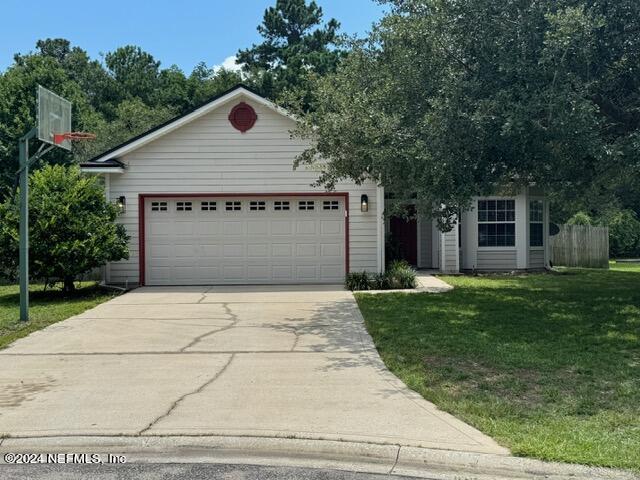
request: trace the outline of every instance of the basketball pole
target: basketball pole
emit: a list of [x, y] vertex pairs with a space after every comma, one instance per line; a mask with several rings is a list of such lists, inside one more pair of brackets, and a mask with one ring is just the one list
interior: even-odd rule
[[26, 323], [29, 319], [29, 240], [28, 189], [29, 167], [29, 141], [36, 136], [38, 129], [34, 128], [19, 139], [19, 161], [20, 175], [19, 179], [20, 201], [19, 249], [19, 276], [20, 298], [20, 320]]

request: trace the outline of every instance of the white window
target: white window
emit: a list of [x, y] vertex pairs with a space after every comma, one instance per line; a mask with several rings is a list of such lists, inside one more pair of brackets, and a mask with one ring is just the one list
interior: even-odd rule
[[241, 202], [239, 201], [229, 201], [225, 202], [225, 210], [228, 211], [240, 211], [241, 209]]
[[314, 210], [315, 206], [315, 202], [313, 201], [300, 201], [299, 200], [298, 205], [299, 210], [305, 210], [307, 211]]
[[290, 202], [288, 201], [274, 201], [274, 210], [277, 211], [286, 211], [290, 210]]
[[192, 202], [176, 202], [176, 210], [179, 211], [191, 211], [192, 209]]
[[511, 247], [515, 246], [515, 200], [511, 199], [502, 199], [498, 200], [478, 200], [478, 243], [479, 247]]
[[337, 200], [327, 200], [323, 201], [323, 210], [339, 210], [339, 201]]
[[201, 210], [204, 211], [216, 211], [217, 207], [217, 203], [214, 201], [205, 201], [201, 202]]
[[264, 201], [250, 201], [250, 211], [264, 211], [266, 208], [266, 202]]
[[154, 211], [167, 211], [167, 202], [152, 202], [151, 205], [151, 210]]
[[543, 220], [544, 216], [543, 211], [543, 201], [539, 200], [531, 200], [529, 204], [529, 214], [530, 228], [529, 243], [531, 247], [540, 247], [544, 246], [544, 224]]

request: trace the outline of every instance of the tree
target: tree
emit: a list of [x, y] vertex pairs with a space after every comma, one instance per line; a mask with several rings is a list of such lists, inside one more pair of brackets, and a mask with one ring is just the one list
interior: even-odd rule
[[[30, 271], [32, 278], [41, 279], [50, 285], [58, 281], [63, 283], [63, 289], [68, 292], [74, 290], [74, 281], [77, 277], [109, 262], [128, 258], [127, 237], [124, 226], [114, 222], [118, 213], [117, 207], [106, 200], [103, 189], [96, 177], [82, 175], [78, 166], [46, 166], [30, 175]], [[19, 216], [17, 195], [0, 204], [0, 270], [6, 277], [14, 278], [18, 269], [19, 229]]]
[[629, 210], [615, 211], [609, 216], [602, 219], [602, 223], [607, 226], [609, 230], [610, 253], [613, 258], [636, 257], [640, 254], [640, 222], [634, 212]]
[[89, 126], [88, 130], [96, 134], [96, 140], [77, 143], [74, 147], [74, 159], [79, 162], [87, 160], [96, 156], [114, 146], [122, 143], [137, 135], [149, 130], [175, 116], [175, 112], [168, 108], [147, 106], [141, 99], [136, 98], [129, 100], [125, 100], [118, 104], [115, 113], [115, 117], [110, 123], [99, 117]]
[[[207, 67], [205, 63], [201, 62], [194, 69], [188, 79], [188, 87], [190, 103], [190, 108], [200, 105], [216, 95], [229, 89], [243, 82], [243, 78], [239, 72], [228, 70], [222, 68], [217, 70]], [[252, 81], [249, 79], [249, 85]]]
[[580, 211], [571, 216], [566, 223], [569, 225], [581, 225], [586, 226], [593, 225], [594, 221], [588, 213]]
[[243, 65], [243, 71], [250, 77], [265, 96], [275, 99], [288, 90], [307, 89], [309, 75], [323, 75], [334, 71], [341, 57], [341, 51], [337, 48], [339, 23], [334, 19], [330, 19], [326, 24], [322, 24], [322, 9], [312, 0], [308, 5], [305, 0], [276, 0], [276, 5], [265, 10], [262, 24], [256, 28], [264, 39], [263, 43], [239, 51], [237, 55], [237, 63]]
[[[49, 39], [36, 41], [37, 53], [34, 55], [52, 59], [66, 74], [71, 81], [75, 82], [93, 108], [107, 118], [111, 118], [115, 108], [122, 99], [119, 92], [120, 87], [115, 79], [108, 73], [100, 62], [96, 60], [91, 60], [87, 52], [76, 46], [72, 46], [68, 40], [60, 38]], [[16, 55], [16, 63], [19, 64], [29, 59], [34, 53], [26, 56]]]
[[155, 60], [154, 57], [137, 46], [127, 45], [105, 55], [105, 63], [109, 71], [121, 88], [123, 98], [131, 98], [136, 97], [141, 99], [147, 103], [151, 103], [150, 100], [155, 90], [159, 86], [160, 66], [160, 62]]
[[624, 177], [640, 173], [640, 3], [635, 1], [571, 0], [514, 1], [472, 0], [462, 2], [435, 0], [399, 0], [392, 2], [393, 9], [366, 40], [356, 42], [336, 73], [315, 81], [316, 109], [305, 116], [297, 134], [316, 143], [298, 159], [298, 163], [309, 164], [324, 160], [320, 183], [330, 187], [341, 178], [378, 181], [401, 202], [414, 197], [422, 210], [444, 220], [442, 228], [449, 228], [454, 214], [469, 207], [472, 196], [493, 193], [498, 188], [519, 188], [532, 182], [567, 199], [585, 198], [586, 192], [607, 192]]

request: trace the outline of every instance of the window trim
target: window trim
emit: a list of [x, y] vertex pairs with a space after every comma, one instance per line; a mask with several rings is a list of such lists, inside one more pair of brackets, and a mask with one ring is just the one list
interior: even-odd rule
[[[515, 197], [487, 196], [489, 197], [480, 197], [476, 198], [474, 211], [475, 215], [476, 229], [476, 247], [478, 250], [489, 251], [512, 251], [517, 250], [517, 202]], [[479, 225], [482, 224], [496, 224], [494, 223], [503, 224], [514, 224], [514, 245], [506, 246], [480, 246]], [[486, 201], [489, 200], [510, 200], [514, 202], [514, 221], [478, 221], [479, 203], [481, 201]]]

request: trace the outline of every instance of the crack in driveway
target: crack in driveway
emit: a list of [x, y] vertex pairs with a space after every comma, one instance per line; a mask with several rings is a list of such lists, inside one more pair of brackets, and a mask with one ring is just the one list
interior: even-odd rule
[[212, 286], [208, 288], [203, 292], [202, 291], [201, 298], [195, 303], [199, 304], [203, 302], [202, 301], [206, 299], [206, 295], [212, 291], [214, 287]]
[[159, 422], [170, 415], [184, 399], [190, 396], [195, 395], [203, 391], [208, 386], [214, 383], [227, 369], [232, 362], [236, 354], [231, 354], [228, 361], [226, 363], [216, 374], [197, 388], [180, 396], [177, 400], [172, 403], [167, 411], [150, 422], [148, 426], [141, 430], [137, 435], [143, 435], [152, 428]]
[[187, 345], [183, 347], [178, 351], [184, 352], [188, 349], [194, 346], [207, 337], [218, 333], [224, 331], [228, 330], [236, 326], [239, 321], [238, 316], [232, 312], [230, 307], [228, 303], [223, 303], [222, 306], [225, 310], [225, 314], [229, 317], [232, 323], [224, 327], [217, 327], [214, 329], [197, 336]]

